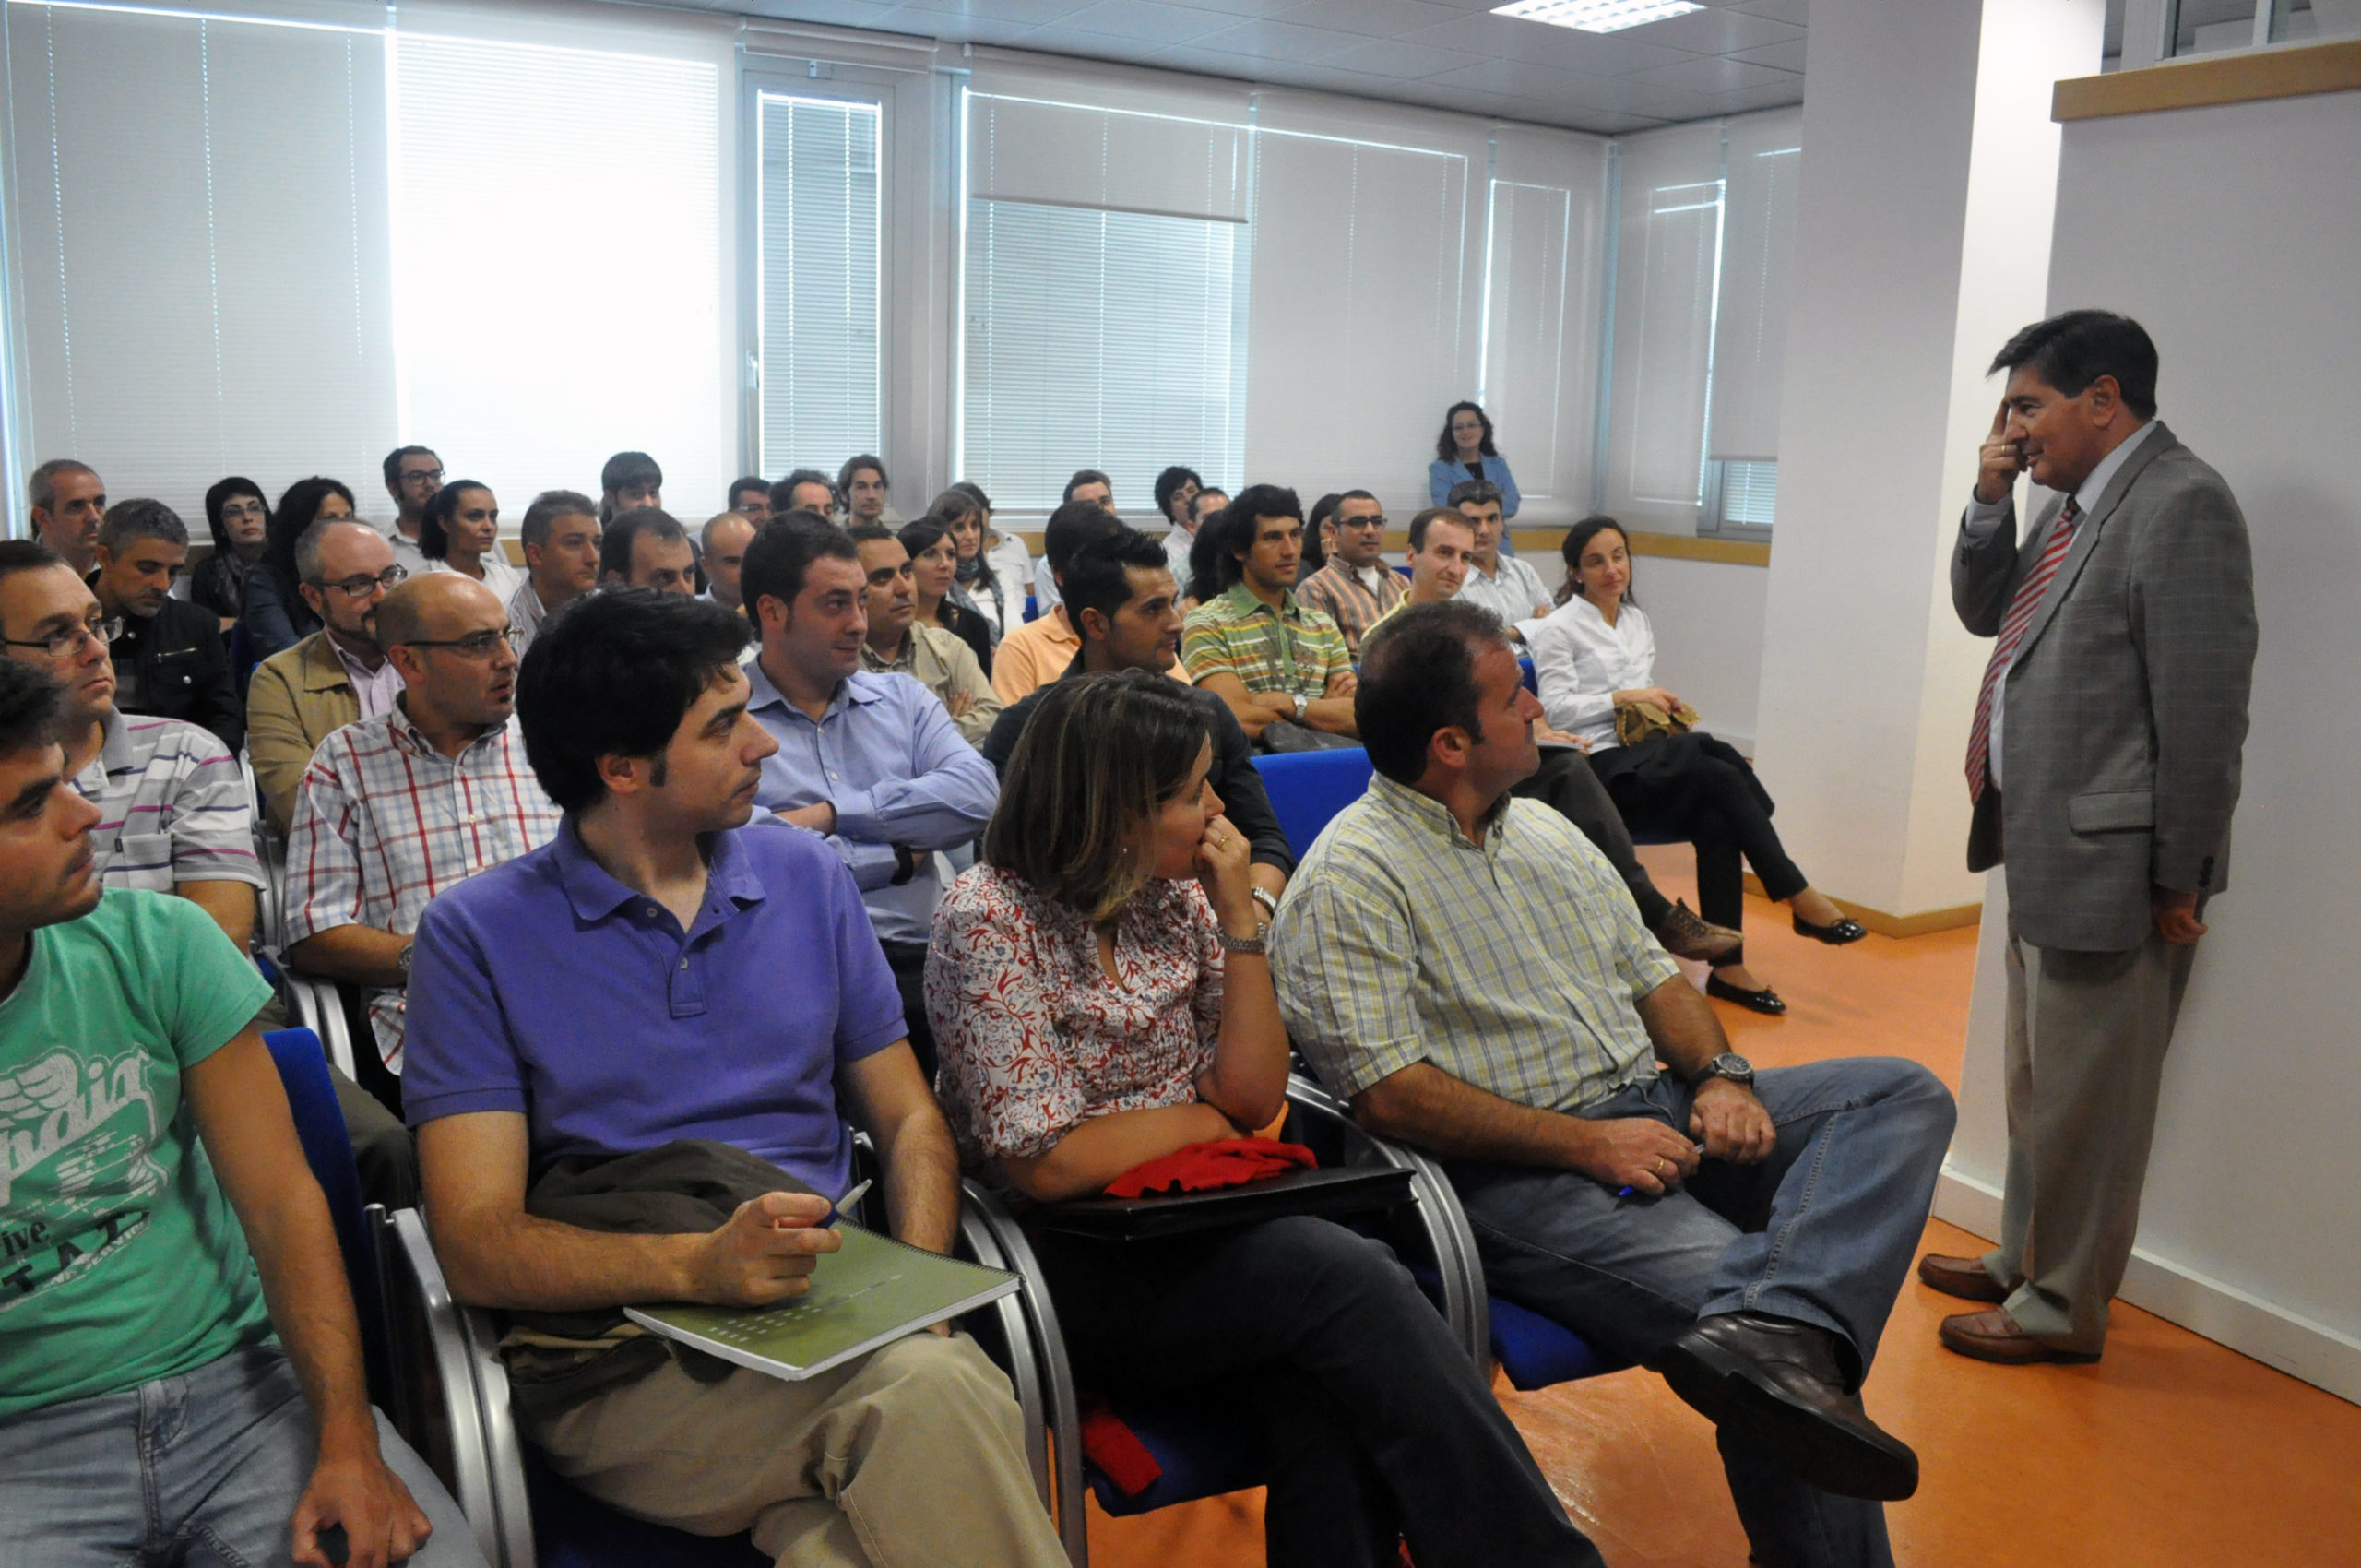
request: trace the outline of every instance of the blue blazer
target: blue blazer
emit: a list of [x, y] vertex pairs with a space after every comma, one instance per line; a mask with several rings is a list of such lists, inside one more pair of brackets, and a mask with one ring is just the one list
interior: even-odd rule
[[[1518, 513], [1521, 498], [1507, 462], [1498, 456], [1484, 456], [1480, 459], [1484, 478], [1500, 488], [1503, 496], [1502, 514], [1504, 518], [1513, 518]], [[1465, 466], [1460, 463], [1437, 460], [1430, 464], [1429, 476], [1430, 505], [1444, 506], [1450, 489], [1469, 478]]]

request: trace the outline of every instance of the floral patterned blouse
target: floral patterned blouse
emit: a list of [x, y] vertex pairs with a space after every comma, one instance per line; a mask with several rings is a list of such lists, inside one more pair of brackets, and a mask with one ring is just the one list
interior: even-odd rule
[[1117, 1111], [1162, 1108], [1196, 1100], [1195, 1080], [1213, 1062], [1221, 1017], [1223, 963], [1212, 907], [1195, 880], [1152, 881], [1120, 912], [1114, 936], [1116, 982], [1101, 968], [1093, 922], [1004, 871], [980, 864], [960, 876], [935, 913], [924, 981], [925, 1000], [938, 1051], [937, 1094], [968, 1169], [1002, 1157], [1039, 1158], [1086, 1120]]

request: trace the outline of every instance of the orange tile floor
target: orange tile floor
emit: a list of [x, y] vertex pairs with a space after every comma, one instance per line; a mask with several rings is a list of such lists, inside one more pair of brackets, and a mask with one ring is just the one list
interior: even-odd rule
[[[2137, 1309], [2118, 1305], [2106, 1359], [2089, 1366], [2003, 1368], [1971, 1363], [1941, 1349], [1933, 1336], [1940, 1317], [1962, 1306], [1912, 1281], [1903, 1289], [1865, 1396], [1872, 1413], [1919, 1451], [1924, 1479], [1917, 1496], [1888, 1511], [1897, 1561], [1910, 1568], [2361, 1568], [2361, 1409]], [[1649, 1373], [1637, 1370], [1531, 1394], [1500, 1394], [1560, 1497], [1614, 1568], [1744, 1568], [1746, 1544], [1722, 1479], [1710, 1428]], [[1748, 899], [1750, 965], [1786, 998], [1791, 1011], [1774, 1020], [1715, 1004], [1737, 1049], [1764, 1066], [1844, 1054], [1896, 1053], [1917, 1059], [1957, 1086], [1976, 938], [1973, 929], [1827, 949], [1793, 935], [1784, 909]], [[1116, 1521], [1091, 1511], [1095, 1568], [1258, 1568], [1262, 1494], [1255, 1491]], [[1674, 846], [1642, 851], [1667, 895], [1694, 897], [1687, 850]], [[1967, 1234], [1930, 1220], [1928, 1243], [1947, 1251], [1981, 1251]]]

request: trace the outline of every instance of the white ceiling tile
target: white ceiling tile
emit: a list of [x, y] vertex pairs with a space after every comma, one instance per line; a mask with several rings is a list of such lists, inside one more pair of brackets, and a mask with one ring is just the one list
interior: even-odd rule
[[730, 6], [726, 9], [749, 11], [763, 17], [776, 19], [889, 30], [909, 30], [910, 23], [896, 24], [888, 18], [901, 8], [896, 0], [756, 0], [749, 6]]
[[1280, 20], [1262, 19], [1239, 24], [1211, 34], [1196, 42], [1205, 48], [1250, 54], [1264, 60], [1309, 63], [1366, 41], [1360, 36], [1330, 29], [1307, 27]]
[[1275, 17], [1301, 4], [1303, 0], [1189, 0], [1198, 8], [1228, 16], [1261, 18]]
[[1771, 18], [1724, 9], [1704, 9], [1631, 29], [1623, 34], [1631, 40], [1704, 53], [1726, 53], [1794, 40], [1802, 36], [1802, 30]]
[[1732, 58], [1797, 73], [1804, 72], [1806, 58], [1806, 41], [1799, 38], [1788, 42], [1736, 53]]
[[1795, 77], [1787, 83], [1748, 89], [1726, 96], [1725, 113], [1743, 113], [1800, 104], [1804, 98], [1804, 85], [1802, 77]]
[[1216, 76], [1248, 81], [1277, 83], [1280, 78], [1265, 62], [1253, 55], [1210, 49], [1199, 44], [1183, 44], [1162, 49], [1147, 58], [1156, 66], [1197, 74]]
[[1688, 57], [1689, 52], [1633, 41], [1622, 35], [1596, 35], [1525, 20], [1488, 15], [1469, 15], [1406, 35], [1407, 42], [1437, 44], [1498, 58], [1519, 60], [1600, 76], [1610, 76], [1672, 63]]
[[1049, 53], [1131, 64], [1145, 63], [1166, 45], [1151, 39], [1132, 39], [1054, 24], [1024, 31], [1016, 37], [1014, 47]]
[[1548, 66], [1506, 60], [1487, 60], [1425, 78], [1437, 86], [1508, 96], [1546, 97], [1573, 97], [1581, 78]]
[[1727, 93], [1753, 88], [1778, 85], [1795, 73], [1781, 72], [1766, 66], [1722, 56], [1701, 56], [1683, 63], [1631, 74], [1627, 80], [1703, 93]]
[[979, 21], [1008, 23], [1029, 27], [1043, 25], [1070, 15], [1085, 6], [1090, 0], [903, 0], [904, 10], [933, 13]]
[[1394, 40], [1380, 40], [1359, 44], [1324, 58], [1322, 65], [1393, 78], [1412, 79], [1429, 77], [1479, 63], [1483, 57], [1458, 51]]
[[1806, 27], [1809, 0], [1749, 0], [1742, 9], [1750, 14], [1766, 17], [1798, 27]]
[[1458, 14], [1453, 7], [1430, 0], [1301, 0], [1278, 16], [1287, 22], [1351, 31], [1376, 38], [1386, 38], [1450, 20]]
[[1150, 50], [1197, 39], [1235, 22], [1229, 18], [1187, 6], [1160, 3], [1157, 0], [1097, 0], [1054, 23], [1058, 29], [1121, 38], [1141, 49]]

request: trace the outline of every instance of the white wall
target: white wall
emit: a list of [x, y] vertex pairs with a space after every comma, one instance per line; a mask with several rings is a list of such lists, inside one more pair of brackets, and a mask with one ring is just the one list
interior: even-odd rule
[[[2177, 436], [2225, 474], [2251, 529], [2261, 636], [2229, 888], [2213, 901], [2168, 1066], [2135, 1265], [2124, 1296], [2352, 1399], [2361, 1396], [2361, 1093], [2354, 1063], [2350, 915], [2355, 905], [2352, 776], [2361, 745], [2361, 521], [2351, 456], [2361, 418], [2361, 321], [2353, 309], [2355, 259], [2361, 252], [2361, 92], [2087, 121], [2066, 127], [2049, 293], [2052, 308], [2102, 305], [2140, 318], [2160, 346], [2160, 413]], [[2003, 1165], [1997, 963], [1985, 963], [1972, 1013], [1961, 1127], [1939, 1207], [1975, 1229], [1990, 1224]], [[1999, 909], [1987, 902], [1987, 950]]]

